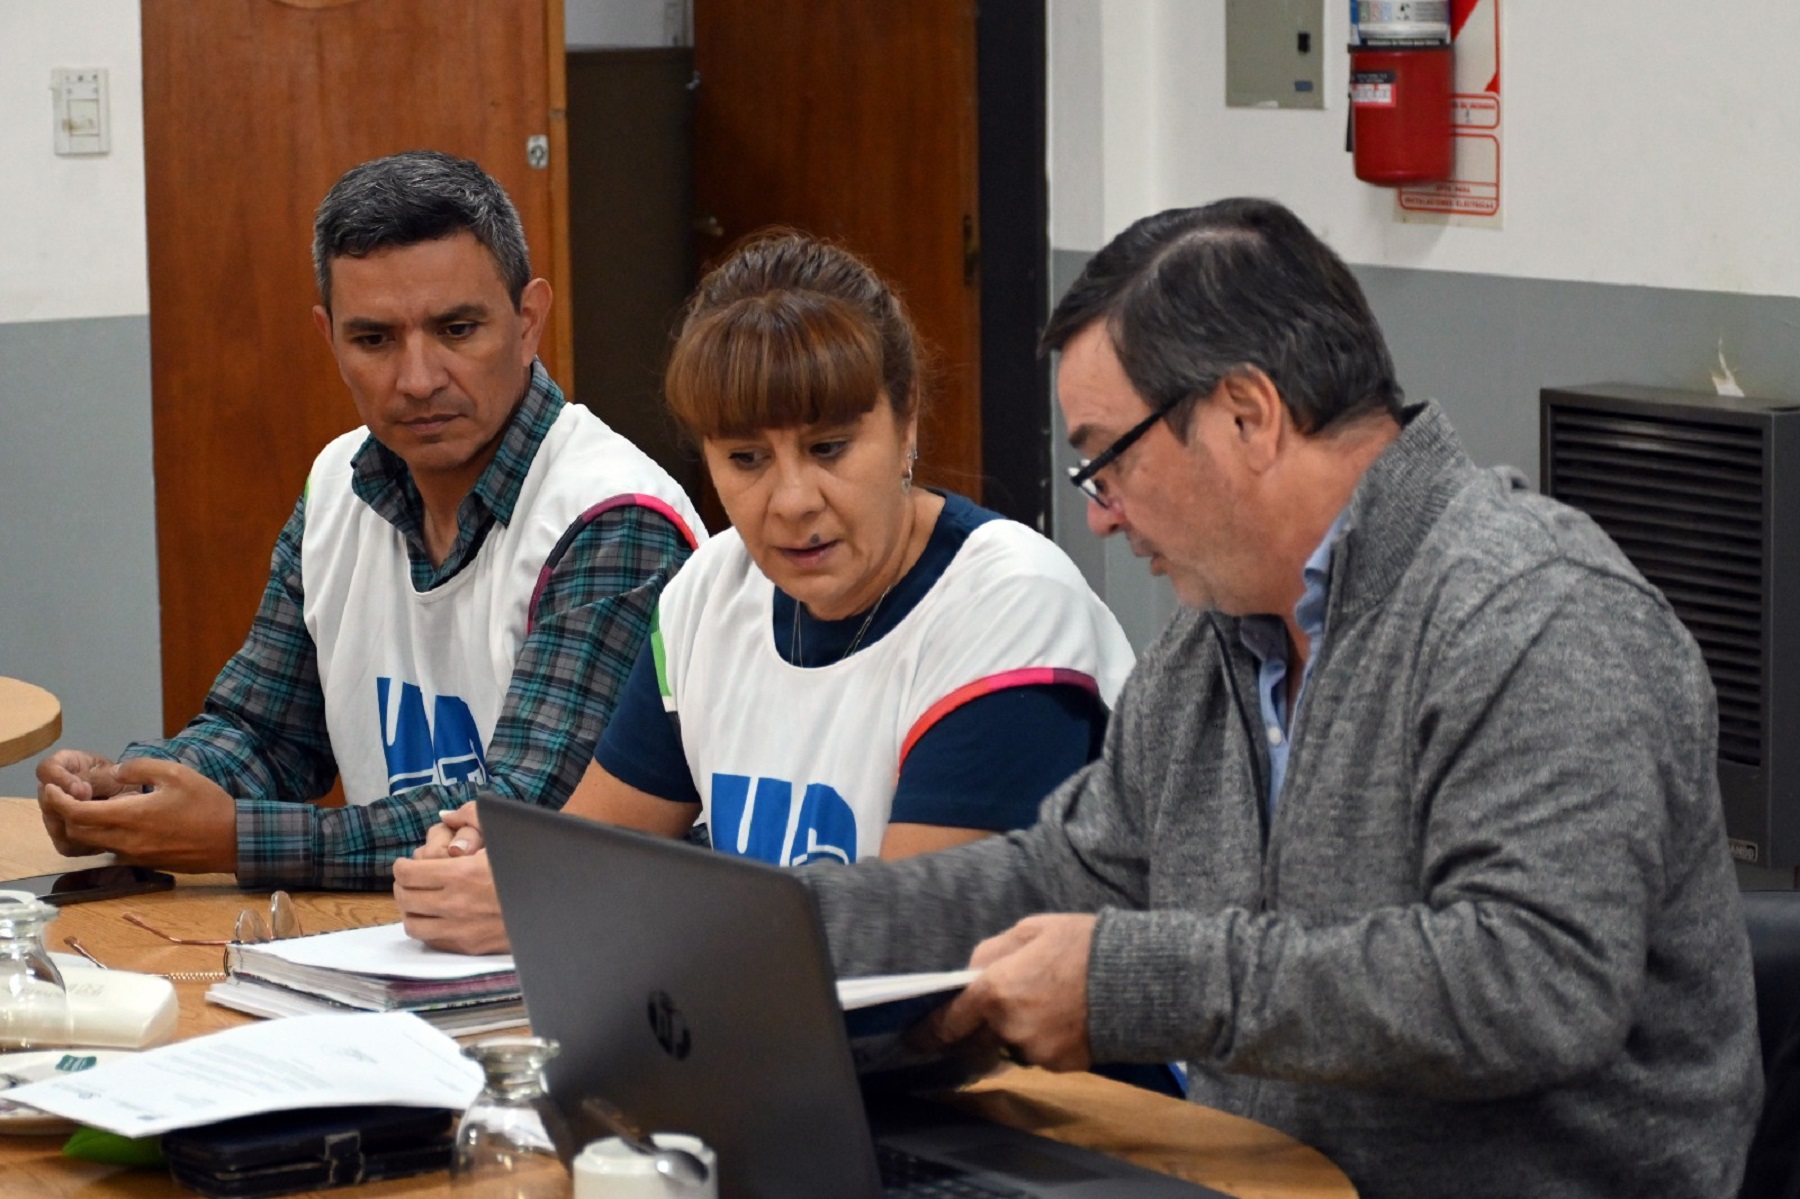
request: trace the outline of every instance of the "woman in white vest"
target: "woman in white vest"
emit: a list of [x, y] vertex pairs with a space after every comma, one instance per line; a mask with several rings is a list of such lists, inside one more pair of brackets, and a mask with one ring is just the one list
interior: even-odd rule
[[[900, 299], [867, 265], [846, 251], [794, 233], [753, 240], [712, 272], [691, 299], [665, 381], [670, 407], [699, 445], [733, 528], [704, 544], [663, 591], [654, 627], [587, 772], [565, 811], [675, 837], [703, 822], [716, 849], [785, 865], [907, 856], [1032, 823], [1042, 796], [1097, 753], [1108, 710], [1133, 662], [1118, 623], [1062, 551], [1041, 535], [956, 495], [913, 485], [922, 384], [913, 329]], [[431, 942], [464, 950], [496, 949], [505, 936], [496, 918], [442, 935], [443, 921], [415, 922]], [[421, 854], [471, 852], [480, 843], [472, 807], [450, 814]]]

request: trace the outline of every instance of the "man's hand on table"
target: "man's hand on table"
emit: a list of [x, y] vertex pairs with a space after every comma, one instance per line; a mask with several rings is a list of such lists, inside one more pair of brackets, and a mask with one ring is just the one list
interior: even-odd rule
[[1014, 1057], [1055, 1070], [1081, 1070], [1091, 1065], [1087, 1025], [1086, 980], [1096, 917], [1089, 914], [1033, 915], [975, 947], [969, 965], [983, 972], [935, 1018], [937, 1035], [948, 1045], [985, 1032], [998, 1040]]
[[394, 864], [394, 895], [408, 935], [436, 949], [467, 954], [505, 953], [510, 949], [488, 860], [482, 843], [476, 807], [473, 802], [443, 814], [441, 823], [430, 831], [424, 844], [409, 858], [397, 859]]
[[236, 804], [224, 789], [188, 766], [156, 759], [133, 759], [118, 763], [84, 751], [66, 750], [44, 759], [37, 767], [39, 807], [54, 847], [66, 857], [108, 851], [132, 862], [190, 873], [235, 872], [237, 853]]
[[82, 750], [68, 749], [52, 754], [41, 760], [36, 767], [40, 810], [53, 846], [65, 856], [78, 856], [98, 852], [98, 848], [83, 844], [71, 837], [63, 821], [60, 808], [49, 801], [50, 795], [81, 801], [111, 797], [121, 789], [113, 776], [114, 762], [108, 758]]

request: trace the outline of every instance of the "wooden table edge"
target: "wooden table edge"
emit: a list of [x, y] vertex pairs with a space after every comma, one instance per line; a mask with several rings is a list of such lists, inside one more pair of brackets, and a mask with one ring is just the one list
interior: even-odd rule
[[[1193, 1105], [1090, 1074], [1057, 1074], [1033, 1068], [1005, 1067], [946, 1098], [959, 1108], [1033, 1133], [1113, 1154], [1140, 1166], [1197, 1182], [1241, 1199], [1355, 1199], [1355, 1187], [1323, 1154], [1273, 1128], [1215, 1109]], [[238, 908], [266, 904], [266, 894], [240, 890], [230, 875], [183, 876], [174, 891], [69, 908], [69, 925], [51, 930], [51, 948], [62, 952], [61, 936], [76, 930], [119, 967], [145, 969], [187, 969], [206, 965], [207, 948], [167, 946], [117, 919], [121, 911], [135, 906], [178, 935], [218, 935]], [[0, 1175], [0, 1199], [22, 1196], [118, 1195], [160, 1199], [185, 1194], [168, 1177], [60, 1158], [60, 1138], [0, 1137]], [[49, 846], [32, 798], [0, 798], [0, 869], [21, 874], [82, 867], [105, 859], [58, 859]], [[296, 892], [308, 920], [320, 917], [311, 932], [393, 919], [392, 895], [376, 892]], [[249, 1017], [204, 1003], [205, 983], [176, 983], [183, 1010], [179, 1038], [251, 1021]], [[371, 1199], [408, 1198], [446, 1194], [447, 1178], [434, 1174], [329, 1192]]]
[[[53, 744], [60, 738], [62, 729], [62, 712], [60, 701], [49, 691], [18, 679], [0, 676], [0, 713], [9, 716], [16, 712], [22, 715], [23, 728], [18, 732], [0, 736], [0, 765], [8, 765], [27, 759]], [[11, 720], [0, 718], [0, 729], [10, 724]]]
[[63, 734], [63, 703], [33, 683], [0, 675], [0, 729], [17, 728], [16, 733], [0, 733], [0, 766], [22, 761], [52, 744]]
[[1064, 1142], [1105, 1152], [1146, 1168], [1204, 1185], [1241, 1199], [1355, 1199], [1356, 1190], [1347, 1177], [1326, 1155], [1274, 1128], [1231, 1113], [1165, 1096], [1153, 1096], [1128, 1084], [1086, 1073], [1056, 1073], [1032, 1067], [1004, 1067], [942, 1098], [963, 1111]]

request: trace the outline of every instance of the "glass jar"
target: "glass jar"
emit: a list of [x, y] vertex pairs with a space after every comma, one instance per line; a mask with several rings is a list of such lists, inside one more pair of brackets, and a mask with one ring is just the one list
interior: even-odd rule
[[0, 1050], [21, 1050], [66, 1046], [70, 1037], [70, 1016], [66, 984], [44, 944], [45, 929], [58, 915], [58, 909], [25, 892], [0, 890]]
[[554, 1039], [515, 1036], [488, 1038], [465, 1047], [463, 1053], [483, 1067], [484, 1086], [457, 1126], [451, 1172], [451, 1191], [460, 1199], [566, 1199], [572, 1192], [571, 1178], [567, 1164], [572, 1146], [565, 1122], [549, 1096], [542, 1069], [560, 1050]]

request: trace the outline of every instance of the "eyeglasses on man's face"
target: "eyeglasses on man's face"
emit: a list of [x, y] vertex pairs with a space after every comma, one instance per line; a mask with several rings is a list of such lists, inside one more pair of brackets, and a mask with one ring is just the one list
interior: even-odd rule
[[1179, 397], [1157, 407], [1145, 418], [1128, 430], [1094, 458], [1081, 460], [1077, 465], [1067, 469], [1070, 482], [1088, 498], [1104, 507], [1110, 507], [1112, 502], [1107, 492], [1105, 481], [1099, 478], [1098, 474], [1114, 462], [1172, 410], [1184, 397]]

